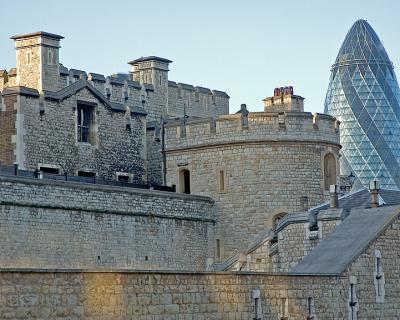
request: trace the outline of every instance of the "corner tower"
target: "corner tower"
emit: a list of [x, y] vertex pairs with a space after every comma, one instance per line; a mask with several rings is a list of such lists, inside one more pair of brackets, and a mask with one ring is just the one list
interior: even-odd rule
[[352, 172], [357, 177], [355, 187], [368, 186], [369, 181], [379, 178], [384, 188], [400, 188], [400, 97], [399, 88], [392, 64], [382, 43], [373, 29], [365, 20], [357, 20], [347, 34], [331, 70], [331, 75], [325, 103], [325, 112], [337, 118], [341, 123], [341, 136], [342, 152], [341, 163], [342, 175], [348, 175]]
[[44, 90], [55, 91], [59, 89], [58, 85], [59, 81], [59, 55], [60, 41], [64, 37], [54, 34], [41, 31], [29, 34], [17, 35], [10, 38], [15, 41], [17, 68], [17, 85], [36, 89], [40, 92]]
[[169, 65], [172, 61], [167, 59], [154, 56], [150, 56], [137, 59], [128, 63], [132, 66], [132, 71], [133, 79], [143, 85], [152, 85], [154, 89], [155, 99], [155, 108], [149, 109], [148, 105], [146, 109], [149, 115], [148, 118], [151, 120], [159, 120], [159, 116], [167, 114], [168, 98], [168, 77]]

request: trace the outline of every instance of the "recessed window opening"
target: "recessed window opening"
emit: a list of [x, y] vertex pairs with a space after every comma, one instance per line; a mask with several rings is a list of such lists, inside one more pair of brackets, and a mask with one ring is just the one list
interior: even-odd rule
[[47, 58], [48, 65], [52, 65], [53, 63], [53, 55], [51, 51], [48, 51], [48, 60]]
[[350, 288], [349, 307], [350, 309], [349, 320], [357, 320], [357, 303], [356, 292], [356, 288], [354, 283], [352, 283], [350, 284]]
[[325, 190], [329, 190], [330, 185], [336, 185], [336, 163], [334, 155], [331, 153], [329, 153], [324, 156], [324, 188]]
[[129, 183], [129, 176], [123, 175], [119, 175], [117, 178], [118, 181], [120, 182]]
[[87, 171], [78, 171], [78, 176], [85, 177], [96, 177], [96, 173], [95, 172]]
[[190, 171], [187, 169], [182, 169], [179, 173], [180, 191], [182, 193], [190, 194], [191, 190], [190, 179]]
[[376, 294], [376, 302], [379, 303], [384, 303], [385, 291], [385, 280], [383, 268], [382, 263], [381, 254], [380, 250], [375, 250], [375, 263], [374, 282]]
[[78, 142], [91, 143], [92, 145], [94, 141], [93, 132], [93, 107], [85, 105], [78, 104], [77, 111], [77, 128]]
[[223, 170], [220, 170], [219, 173], [219, 190], [220, 192], [224, 192], [225, 190], [225, 174]]
[[59, 168], [55, 168], [43, 166], [40, 166], [39, 169], [41, 172], [51, 174], [58, 174], [60, 173], [60, 169]]
[[281, 301], [281, 320], [287, 320], [288, 318], [288, 299], [286, 298], [282, 298]]
[[221, 243], [220, 239], [216, 239], [216, 258], [219, 259], [221, 258]]
[[314, 302], [312, 297], [308, 297], [307, 300], [307, 320], [314, 320], [315, 316], [315, 311]]
[[32, 56], [31, 52], [28, 52], [26, 56], [27, 56], [27, 64], [31, 64], [32, 63], [32, 59], [31, 54]]

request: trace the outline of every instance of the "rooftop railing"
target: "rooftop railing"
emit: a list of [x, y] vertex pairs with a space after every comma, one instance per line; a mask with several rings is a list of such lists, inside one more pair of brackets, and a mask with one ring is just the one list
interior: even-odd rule
[[34, 171], [26, 170], [22, 170], [18, 168], [18, 165], [10, 166], [0, 165], [0, 175], [17, 176], [25, 178], [38, 179], [44, 179], [60, 181], [67, 181], [81, 183], [104, 185], [123, 187], [145, 189], [171, 192], [175, 192], [176, 190], [175, 186], [170, 187], [170, 186], [153, 185], [145, 184], [139, 184], [127, 182], [110, 180], [100, 179], [95, 176], [91, 177], [81, 176], [65, 175], [42, 172], [38, 170]]

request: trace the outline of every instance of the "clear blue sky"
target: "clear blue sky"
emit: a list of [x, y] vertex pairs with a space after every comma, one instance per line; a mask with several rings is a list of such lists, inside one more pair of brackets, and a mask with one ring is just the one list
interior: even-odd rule
[[231, 96], [230, 112], [235, 112], [241, 103], [246, 103], [251, 111], [262, 110], [262, 98], [272, 95], [274, 86], [294, 85], [295, 93], [305, 97], [306, 111], [322, 112], [329, 76], [330, 67], [348, 30], [356, 19], [367, 19], [382, 40], [395, 67], [400, 67], [400, 43], [399, 39], [400, 21], [400, 0], [345, 0], [253, 1], [249, 0], [157, 1], [103, 1], [71, 0], [65, 1], [43, 0], [39, 1], [7, 1], [1, 4], [0, 53], [0, 69], [15, 67], [15, 55], [11, 35], [42, 30], [63, 35], [60, 61], [69, 68], [75, 68], [107, 75], [119, 71], [127, 72], [130, 66], [126, 62], [141, 56], [156, 55], [174, 60], [170, 67], [170, 80], [198, 85], [225, 91]]

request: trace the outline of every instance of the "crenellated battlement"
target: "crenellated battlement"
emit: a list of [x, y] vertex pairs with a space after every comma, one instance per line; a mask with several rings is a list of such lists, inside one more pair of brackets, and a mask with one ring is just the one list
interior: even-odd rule
[[199, 119], [175, 120], [169, 121], [166, 125], [166, 146], [167, 150], [186, 148], [195, 148], [220, 144], [247, 143], [265, 141], [319, 141], [339, 145], [339, 121], [332, 117], [324, 114], [314, 114], [307, 112], [254, 112], [245, 114], [241, 113], [220, 116], [215, 120], [211, 118], [207, 119]]
[[229, 96], [224, 92], [198, 86], [195, 86], [183, 83], [177, 83], [173, 81], [168, 81], [168, 97], [169, 101], [168, 106], [168, 114], [173, 117], [181, 117], [186, 116], [206, 118], [210, 117], [215, 118], [220, 115], [229, 114]]
[[132, 67], [132, 71], [124, 73], [119, 73], [108, 76], [76, 69], [69, 69], [62, 65], [59, 60], [62, 36], [46, 32], [38, 32], [10, 37], [14, 40], [17, 53], [16, 68], [12, 68], [10, 71], [0, 70], [0, 92], [5, 88], [17, 86], [24, 86], [42, 92], [57, 92], [65, 89], [81, 79], [88, 80], [94, 87], [108, 98], [110, 102], [133, 106], [138, 106], [147, 110], [147, 121], [160, 121], [160, 117], [179, 117], [190, 116], [215, 118], [217, 115], [229, 113], [229, 97], [225, 92], [179, 83], [168, 81], [169, 64], [173, 61], [155, 56], [144, 57], [128, 62]]

